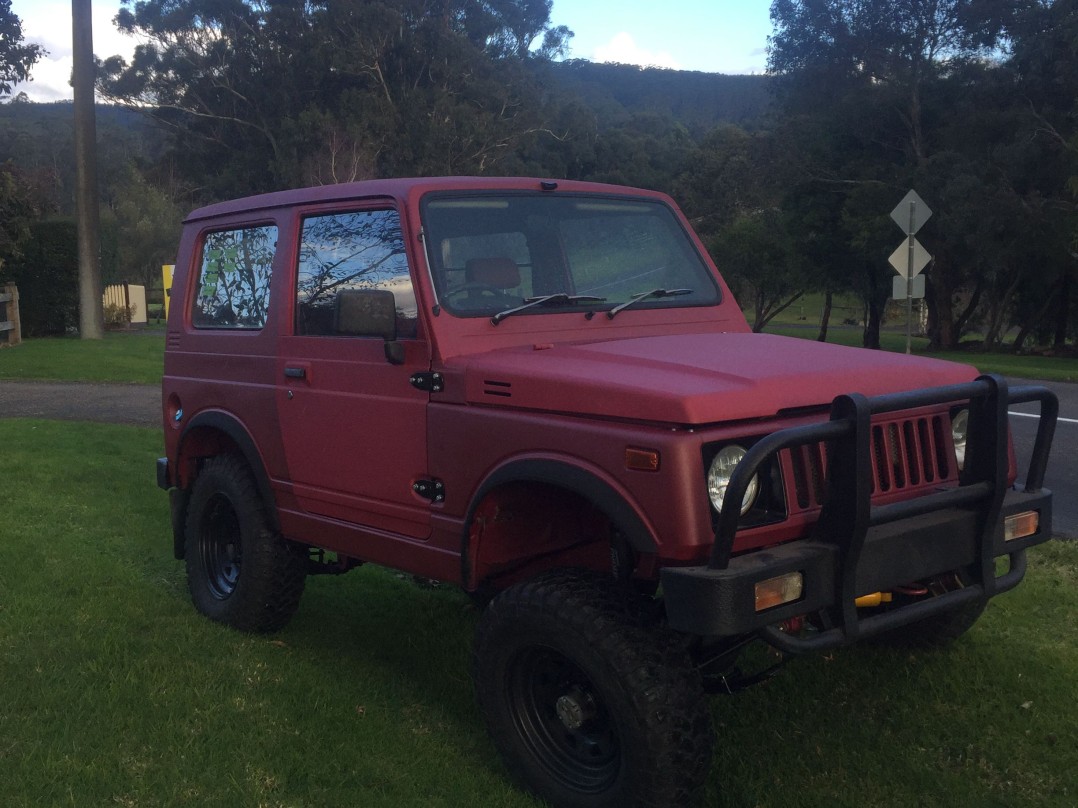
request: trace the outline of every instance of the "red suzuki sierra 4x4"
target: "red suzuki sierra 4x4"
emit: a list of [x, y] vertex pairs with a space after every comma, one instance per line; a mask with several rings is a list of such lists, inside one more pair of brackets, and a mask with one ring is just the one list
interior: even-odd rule
[[[963, 365], [752, 333], [727, 287], [675, 203], [660, 193], [587, 183], [530, 179], [442, 178], [362, 182], [275, 193], [204, 207], [186, 218], [176, 269], [162, 383], [166, 456], [157, 462], [157, 482], [170, 493], [175, 556], [185, 560], [193, 604], [211, 619], [248, 631], [278, 630], [296, 610], [307, 573], [345, 570], [368, 561], [459, 585], [485, 605], [476, 630], [473, 677], [481, 712], [510, 772], [521, 784], [558, 806], [660, 806], [688, 801], [704, 779], [712, 759], [712, 728], [703, 695], [708, 687], [735, 688], [751, 677], [738, 671], [739, 652], [761, 639], [785, 654], [828, 649], [869, 637], [897, 643], [940, 644], [970, 629], [991, 597], [1017, 585], [1025, 572], [1025, 549], [1051, 538], [1051, 492], [1041, 488], [1058, 406], [1050, 390], [1008, 385]], [[1021, 485], [1008, 431], [1007, 405], [1037, 400], [1043, 413], [1032, 458]]]

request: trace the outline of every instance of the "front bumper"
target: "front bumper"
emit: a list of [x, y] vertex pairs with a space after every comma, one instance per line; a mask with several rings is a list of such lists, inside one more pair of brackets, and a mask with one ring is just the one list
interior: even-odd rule
[[[834, 401], [830, 422], [778, 431], [756, 444], [737, 468], [726, 495], [727, 506], [720, 515], [710, 564], [703, 566], [666, 568], [661, 572], [664, 601], [670, 626], [676, 630], [704, 636], [729, 637], [757, 632], [787, 653], [820, 650], [845, 644], [1014, 588], [1025, 574], [1025, 549], [1051, 539], [1051, 492], [1041, 487], [1059, 406], [1053, 393], [1042, 387], [1020, 387], [1009, 391], [1002, 377], [983, 376], [970, 384], [877, 397], [841, 396]], [[937, 404], [969, 400], [971, 416], [966, 468], [958, 487], [886, 506], [871, 505], [869, 433], [872, 415]], [[757, 469], [780, 450], [823, 440], [829, 441], [828, 496], [812, 537], [731, 558], [731, 550], [744, 489]], [[1040, 401], [1041, 421], [1023, 491], [1007, 489], [1007, 408], [1011, 403]], [[864, 617], [853, 604], [858, 596], [907, 584], [954, 570], [964, 570], [967, 587]], [[755, 584], [795, 571], [803, 575], [803, 594], [796, 602], [756, 612]], [[832, 627], [803, 638], [787, 634], [776, 628], [787, 618], [826, 611]], [[1028, 511], [1039, 513], [1039, 527], [1032, 535], [1005, 542], [1003, 526], [1006, 517]], [[1009, 556], [1009, 570], [996, 574], [996, 558]]]

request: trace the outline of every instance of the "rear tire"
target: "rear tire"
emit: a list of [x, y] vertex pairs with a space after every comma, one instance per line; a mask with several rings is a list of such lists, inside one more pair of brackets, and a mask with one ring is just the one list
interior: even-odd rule
[[629, 600], [634, 596], [617, 589], [613, 582], [586, 571], [559, 571], [513, 586], [497, 596], [479, 619], [473, 661], [473, 674], [478, 702], [489, 731], [512, 776], [526, 788], [556, 806], [584, 808], [681, 805], [689, 802], [707, 775], [712, 759], [712, 730], [698, 674], [674, 636], [647, 626]]
[[270, 528], [265, 508], [251, 471], [241, 458], [224, 454], [206, 461], [193, 485], [185, 524], [185, 555], [189, 589], [195, 607], [209, 618], [244, 631], [267, 632], [283, 628], [296, 610], [304, 588], [306, 560], [301, 552]]

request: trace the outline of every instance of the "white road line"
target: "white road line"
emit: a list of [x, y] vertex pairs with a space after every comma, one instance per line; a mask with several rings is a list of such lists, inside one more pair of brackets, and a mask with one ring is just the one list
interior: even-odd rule
[[[1014, 412], [1009, 411], [1009, 415], [1018, 417], [1037, 418], [1041, 417], [1037, 414]], [[1071, 424], [1078, 424], [1078, 419], [1072, 419], [1060, 417], [1056, 421]]]

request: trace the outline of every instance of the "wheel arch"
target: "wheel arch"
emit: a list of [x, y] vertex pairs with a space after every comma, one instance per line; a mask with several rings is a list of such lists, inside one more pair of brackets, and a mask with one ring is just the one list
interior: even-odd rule
[[473, 526], [482, 505], [493, 495], [514, 485], [540, 485], [548, 488], [559, 489], [579, 498], [604, 515], [634, 552], [644, 555], [654, 554], [657, 550], [655, 538], [644, 517], [628, 495], [595, 471], [564, 458], [540, 457], [517, 458], [499, 466], [484, 478], [471, 498], [465, 517], [461, 540], [462, 580], [466, 588], [477, 586], [481, 581], [475, 580], [478, 561]]
[[226, 412], [213, 410], [197, 413], [184, 427], [177, 445], [176, 459], [178, 496], [172, 513], [174, 554], [177, 559], [184, 558], [184, 525], [186, 521], [186, 507], [192, 482], [197, 474], [197, 465], [201, 459], [227, 453], [237, 454], [243, 458], [254, 478], [271, 528], [279, 532], [280, 524], [269, 476], [255, 442], [248, 431], [236, 417]]

